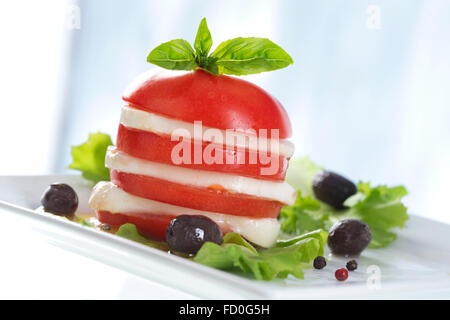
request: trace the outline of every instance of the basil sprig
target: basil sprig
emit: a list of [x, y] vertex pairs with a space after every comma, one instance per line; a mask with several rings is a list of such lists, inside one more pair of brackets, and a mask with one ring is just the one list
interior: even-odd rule
[[199, 67], [215, 75], [223, 74], [236, 75], [245, 75], [280, 69], [288, 66], [293, 63], [292, 57], [279, 46], [268, 39], [251, 37], [247, 38], [240, 37], [228, 40], [223, 42], [209, 55], [213, 43], [211, 35], [205, 18], [203, 18], [198, 28], [194, 44], [194, 50], [186, 40], [178, 39], [166, 42], [153, 49], [147, 57], [147, 61], [151, 63], [170, 70], [193, 70]]

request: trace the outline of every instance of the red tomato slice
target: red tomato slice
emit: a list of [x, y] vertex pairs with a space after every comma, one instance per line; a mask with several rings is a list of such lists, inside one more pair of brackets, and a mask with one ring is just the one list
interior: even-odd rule
[[211, 186], [210, 188], [202, 188], [175, 183], [147, 176], [121, 172], [114, 170], [110, 170], [111, 176], [111, 181], [117, 186], [127, 192], [136, 196], [175, 205], [204, 211], [208, 211], [233, 215], [261, 218], [276, 218], [278, 215], [283, 205], [278, 201], [263, 199], [242, 194], [228, 192], [224, 190], [218, 185]]
[[[270, 166], [264, 165], [258, 160], [253, 164], [249, 164], [251, 158], [256, 157], [256, 152], [252, 152], [241, 150], [237, 150], [223, 149], [222, 164], [213, 163], [208, 165], [204, 160], [201, 164], [194, 164], [194, 145], [201, 143], [192, 141], [191, 144], [191, 164], [179, 164], [178, 166], [194, 169], [221, 172], [256, 178], [281, 181], [284, 180], [288, 164], [288, 158], [281, 156], [278, 157], [278, 169], [276, 173], [272, 175], [261, 175], [261, 168]], [[173, 148], [180, 142], [171, 140], [169, 136], [160, 136], [154, 133], [144, 131], [126, 127], [120, 123], [117, 139], [117, 146], [119, 150], [135, 157], [165, 164], [175, 165], [172, 160], [171, 155]], [[202, 155], [205, 148], [209, 143], [202, 143]], [[227, 164], [227, 155], [233, 160], [232, 163]]]
[[122, 213], [117, 213], [113, 214], [109, 212], [105, 211], [96, 212], [97, 217], [100, 222], [108, 224], [114, 228], [117, 228], [124, 224], [129, 223], [136, 225], [136, 227], [141, 234], [155, 240], [165, 241], [166, 235], [166, 230], [171, 220], [175, 218], [175, 215], [153, 214], [129, 215]]
[[140, 109], [149, 111], [192, 123], [201, 120], [204, 126], [220, 129], [254, 129], [257, 133], [259, 129], [267, 129], [269, 138], [271, 129], [279, 129], [279, 139], [290, 138], [292, 130], [288, 116], [282, 105], [273, 97], [261, 88], [247, 81], [237, 78], [224, 75], [215, 76], [200, 69], [193, 72], [179, 73], [162, 71], [158, 69], [154, 69], [135, 80], [125, 91], [123, 99], [130, 104]]

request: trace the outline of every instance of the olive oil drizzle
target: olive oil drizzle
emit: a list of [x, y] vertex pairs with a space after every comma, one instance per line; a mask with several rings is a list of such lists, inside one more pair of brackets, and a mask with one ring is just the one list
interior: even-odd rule
[[[88, 213], [83, 213], [77, 212], [73, 214], [60, 215], [56, 215], [45, 211], [41, 205], [40, 207], [36, 209], [37, 212], [45, 215], [55, 219], [59, 219], [68, 220], [74, 223], [80, 224], [84, 226], [92, 228], [98, 231], [109, 233], [115, 235], [119, 228], [105, 224], [99, 221], [95, 215]], [[189, 258], [186, 254], [170, 251], [168, 246], [166, 242], [153, 240], [146, 237], [149, 242], [149, 246], [175, 255], [184, 257]]]

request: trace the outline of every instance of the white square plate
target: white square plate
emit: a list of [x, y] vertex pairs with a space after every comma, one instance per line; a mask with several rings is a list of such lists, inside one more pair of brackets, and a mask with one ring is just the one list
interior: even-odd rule
[[386, 249], [366, 250], [358, 260], [359, 266], [357, 270], [350, 273], [349, 280], [339, 283], [334, 277], [334, 270], [345, 265], [346, 259], [329, 256], [328, 266], [322, 270], [306, 270], [304, 281], [293, 278], [268, 282], [258, 281], [207, 267], [185, 259], [103, 232], [55, 217], [45, 216], [34, 211], [39, 205], [41, 194], [51, 182], [65, 182], [74, 187], [80, 198], [79, 212], [88, 212], [87, 201], [91, 186], [78, 176], [61, 175], [57, 176], [0, 176], [0, 212], [3, 229], [1, 240], [19, 241], [29, 233], [36, 234], [38, 238], [64, 249], [122, 270], [145, 281], [146, 279], [183, 292], [189, 297], [220, 299], [256, 298], [269, 299], [336, 299], [353, 298], [358, 299], [415, 298], [450, 299], [450, 226], [412, 215], [404, 229], [399, 232], [399, 239]]

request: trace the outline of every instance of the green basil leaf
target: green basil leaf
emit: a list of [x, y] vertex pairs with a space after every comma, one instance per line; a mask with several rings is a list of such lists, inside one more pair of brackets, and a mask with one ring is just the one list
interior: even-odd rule
[[219, 68], [217, 64], [216, 63], [216, 59], [211, 57], [208, 57], [204, 59], [204, 61], [203, 65], [200, 65], [204, 70], [214, 75], [219, 75]]
[[175, 70], [192, 70], [196, 68], [195, 53], [191, 46], [186, 40], [181, 39], [177, 39], [162, 44], [157, 47], [151, 51], [147, 58], [147, 61], [158, 66], [168, 69]]
[[243, 38], [239, 37], [221, 43], [211, 55], [211, 57], [217, 59], [216, 63], [221, 74], [243, 75], [252, 74], [284, 68], [293, 63], [292, 58], [280, 47], [268, 39], [262, 38]]
[[211, 34], [209, 30], [207, 25], [206, 18], [203, 18], [199, 26], [195, 40], [194, 45], [194, 47], [196, 51], [199, 56], [206, 57], [208, 54], [212, 46], [213, 41], [212, 40]]

